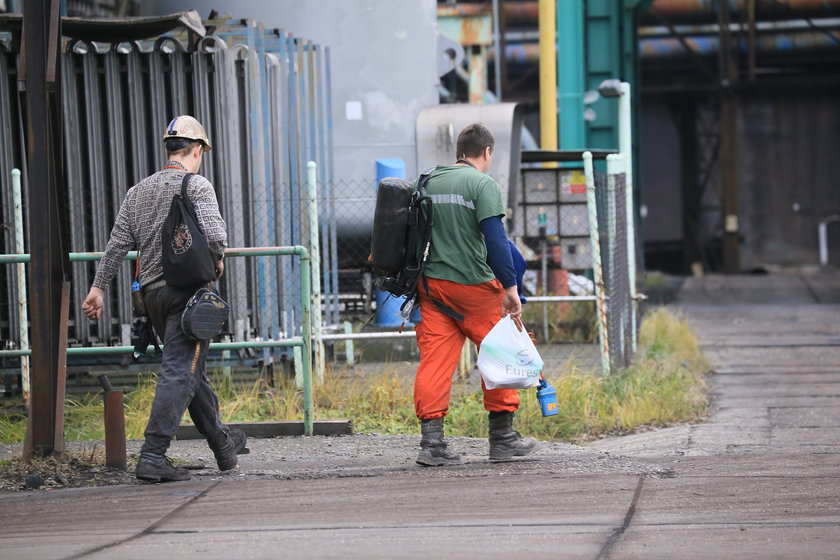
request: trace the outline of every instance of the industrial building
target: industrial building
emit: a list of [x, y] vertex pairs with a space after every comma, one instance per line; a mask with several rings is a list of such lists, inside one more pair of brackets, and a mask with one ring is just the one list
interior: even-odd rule
[[[630, 83], [633, 103], [632, 174], [637, 269], [678, 274], [752, 271], [835, 264], [840, 258], [840, 198], [833, 187], [840, 165], [834, 154], [840, 141], [840, 0], [615, 0], [353, 1], [96, 1], [63, 2], [64, 141], [71, 251], [101, 251], [121, 193], [160, 164], [153, 132], [172, 113], [193, 112], [210, 123], [211, 134], [224, 139], [206, 168], [231, 219], [231, 241], [235, 247], [298, 243], [307, 233], [299, 201], [308, 159], [318, 163], [325, 325], [336, 328], [342, 312], [369, 313], [374, 294], [365, 266], [379, 162], [399, 161], [406, 176], [413, 177], [432, 162], [446, 162], [446, 133], [437, 122], [423, 128], [428, 112], [465, 102], [489, 110], [500, 102], [511, 109], [504, 128], [505, 162], [493, 171], [509, 202], [509, 231], [538, 252], [535, 199], [524, 173], [544, 164], [522, 163], [521, 151], [615, 150], [619, 145], [616, 102], [597, 92], [606, 79]], [[294, 285], [284, 285], [294, 268], [254, 263], [233, 265], [222, 289], [233, 300], [233, 339], [270, 338], [295, 332], [298, 314]], [[0, 139], [3, 223], [13, 224], [9, 171], [19, 166], [26, 184], [24, 129], [17, 83], [21, 1], [0, 2]], [[105, 318], [98, 326], [77, 320], [75, 305], [69, 313], [70, 340], [80, 344], [126, 344], [131, 337], [131, 311], [127, 291], [114, 290]], [[583, 272], [590, 268], [584, 230], [570, 232], [567, 204], [581, 201], [557, 196], [547, 224], [561, 248], [551, 265]], [[13, 276], [7, 266], [0, 274], [3, 290], [0, 338], [14, 348], [19, 325]], [[80, 299], [90, 280], [94, 265], [76, 262], [72, 298]], [[2, 240], [5, 253], [14, 253], [13, 227], [5, 227]], [[247, 52], [263, 52], [267, 61], [250, 67]]]

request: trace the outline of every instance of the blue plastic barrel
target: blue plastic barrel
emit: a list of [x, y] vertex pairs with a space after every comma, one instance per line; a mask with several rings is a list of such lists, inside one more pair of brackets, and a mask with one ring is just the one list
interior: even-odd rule
[[[382, 327], [398, 327], [404, 323], [400, 313], [400, 308], [406, 298], [392, 296], [387, 292], [376, 289], [376, 302], [377, 308], [375, 326]], [[401, 158], [384, 158], [376, 160], [376, 188], [378, 189], [379, 182], [386, 177], [405, 178], [405, 164]], [[411, 321], [419, 321], [419, 312], [411, 316]], [[407, 327], [414, 323], [406, 322]]]

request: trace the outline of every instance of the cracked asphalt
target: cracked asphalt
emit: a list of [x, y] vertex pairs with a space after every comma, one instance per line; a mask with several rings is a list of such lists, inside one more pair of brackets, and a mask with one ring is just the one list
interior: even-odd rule
[[[452, 445], [466, 457], [466, 464], [455, 468], [425, 469], [414, 465], [417, 437], [368, 435], [250, 440], [251, 454], [241, 457], [240, 469], [224, 475], [212, 469], [197, 469], [192, 481], [0, 494], [0, 558], [10, 559], [263, 558], [521, 558], [533, 556], [571, 558], [840, 558], [840, 274], [693, 277], [684, 283], [676, 305], [689, 317], [713, 365], [714, 409], [706, 422], [597, 441], [586, 447], [547, 442], [537, 454], [519, 461], [489, 463], [486, 440], [452, 437]], [[171, 455], [198, 465], [210, 458], [203, 442], [175, 441]]]

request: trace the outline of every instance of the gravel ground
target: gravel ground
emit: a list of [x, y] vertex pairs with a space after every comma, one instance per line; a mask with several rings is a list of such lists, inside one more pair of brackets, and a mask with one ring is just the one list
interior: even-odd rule
[[[177, 464], [192, 469], [194, 477], [209, 479], [308, 479], [383, 476], [414, 476], [447, 478], [497, 476], [501, 473], [562, 477], [580, 474], [628, 474], [661, 477], [670, 475], [669, 471], [646, 461], [617, 456], [570, 444], [544, 442], [540, 450], [528, 457], [504, 462], [491, 463], [487, 458], [488, 444], [484, 438], [448, 438], [450, 447], [464, 456], [465, 462], [462, 466], [446, 468], [421, 468], [414, 463], [418, 448], [419, 436], [403, 436], [364, 434], [356, 434], [349, 436], [325, 436], [248, 439], [249, 454], [240, 456], [240, 466], [227, 474], [216, 470], [212, 455], [203, 440], [174, 441], [168, 454]], [[39, 487], [43, 489], [140, 483], [124, 473], [78, 464], [73, 467], [63, 466], [60, 475], [53, 474], [48, 467], [42, 467], [44, 481]], [[32, 472], [25, 473], [19, 468], [4, 473], [0, 469], [0, 488], [7, 490], [25, 489], [23, 474], [40, 474]], [[103, 449], [102, 442], [70, 442], [67, 449], [75, 456], [85, 457]], [[21, 448], [19, 444], [0, 445], [0, 461], [20, 456]], [[130, 440], [127, 445], [129, 457], [129, 475], [133, 468], [134, 458], [139, 451], [142, 440]]]
[[[174, 441], [168, 454], [178, 465], [192, 469], [195, 478], [252, 479], [268, 477], [278, 479], [306, 479], [392, 475], [436, 477], [466, 477], [498, 475], [500, 471], [526, 475], [561, 476], [580, 474], [627, 474], [657, 476], [668, 476], [668, 471], [649, 463], [616, 456], [569, 444], [544, 442], [542, 448], [532, 456], [503, 463], [489, 463], [487, 440], [482, 438], [448, 438], [452, 448], [464, 456], [465, 464], [445, 469], [428, 469], [417, 466], [414, 461], [418, 452], [419, 430], [417, 435], [398, 436], [367, 434], [328, 437], [322, 436], [249, 439], [250, 454], [240, 456], [240, 467], [229, 473], [220, 473], [216, 468], [212, 454], [203, 440]], [[70, 459], [60, 462], [48, 461], [26, 466], [20, 462], [22, 444], [0, 444], [0, 491], [26, 489], [25, 477], [30, 476], [30, 486], [46, 489], [140, 483], [133, 478], [134, 465], [142, 440], [127, 441], [129, 473], [94, 466], [104, 462], [104, 442], [67, 442]], [[400, 358], [387, 362], [363, 361], [350, 368], [337, 361], [333, 366], [334, 373], [341, 377], [373, 376], [387, 371], [411, 378], [417, 367], [416, 357], [407, 351]], [[547, 362], [563, 368], [573, 365], [595, 369], [599, 351], [595, 345], [554, 344], [541, 348]], [[477, 391], [481, 385], [478, 371], [470, 371], [468, 386]]]

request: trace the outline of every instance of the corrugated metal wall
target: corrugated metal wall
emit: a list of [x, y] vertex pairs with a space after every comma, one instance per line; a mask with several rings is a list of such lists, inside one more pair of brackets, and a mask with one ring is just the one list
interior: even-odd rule
[[[335, 220], [331, 203], [331, 129], [328, 49], [282, 31], [266, 30], [253, 20], [214, 20], [214, 34], [190, 46], [184, 36], [162, 37], [152, 42], [112, 45], [70, 42], [61, 61], [66, 173], [72, 252], [103, 251], [114, 219], [127, 189], [163, 165], [162, 132], [167, 122], [179, 114], [193, 114], [203, 123], [214, 145], [200, 170], [215, 186], [231, 247], [309, 244], [308, 217], [305, 201], [305, 162], [317, 161], [323, 273], [328, 318], [335, 304]], [[294, 335], [299, 329], [299, 308], [296, 266], [289, 258], [230, 259], [220, 286], [232, 309], [229, 330], [235, 340]], [[130, 339], [132, 318], [129, 289], [131, 273], [128, 263], [109, 291], [103, 318], [95, 324], [82, 317], [79, 308], [95, 273], [95, 263], [74, 263], [69, 338], [73, 344], [128, 344]], [[0, 47], [0, 174], [2, 221], [12, 223], [10, 172], [13, 167], [25, 169], [16, 77], [16, 54]], [[0, 272], [3, 288], [0, 292], [0, 343], [15, 345], [17, 338], [16, 295], [10, 266]], [[13, 229], [2, 229], [3, 252], [13, 252]], [[38, 234], [37, 222], [27, 224], [28, 236]], [[26, 201], [27, 209], [38, 201]]]
[[[744, 239], [743, 264], [747, 268], [771, 264], [789, 265], [818, 263], [817, 223], [831, 214], [840, 213], [840, 98], [836, 91], [800, 89], [791, 91], [757, 92], [741, 100], [740, 146], [741, 162], [741, 215]], [[840, 264], [840, 236], [833, 236], [835, 241], [830, 255], [834, 264]]]
[[[817, 226], [824, 217], [840, 213], [840, 98], [835, 91], [827, 88], [788, 88], [759, 92], [746, 92], [740, 96], [739, 145], [739, 209], [743, 270], [765, 267], [819, 264]], [[682, 172], [687, 163], [680, 149], [682, 140], [674, 124], [674, 107], [686, 103], [696, 104], [694, 139], [697, 145], [698, 175], [710, 174], [697, 212], [689, 218], [699, 225], [700, 241], [706, 247], [707, 269], [715, 269], [714, 249], [723, 229], [720, 207], [720, 183], [714, 159], [716, 118], [713, 104], [702, 101], [702, 96], [676, 101], [658, 96], [644, 99], [642, 173], [644, 179], [643, 200], [648, 212], [641, 229], [651, 252], [656, 246], [684, 247], [692, 241], [683, 237], [684, 213], [674, 211], [686, 204]], [[830, 264], [840, 265], [840, 225], [829, 226]], [[686, 263], [678, 262], [669, 269], [687, 271]], [[688, 188], [699, 188], [700, 177], [695, 177], [696, 183]], [[671, 252], [678, 260], [683, 255]]]

